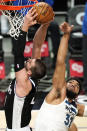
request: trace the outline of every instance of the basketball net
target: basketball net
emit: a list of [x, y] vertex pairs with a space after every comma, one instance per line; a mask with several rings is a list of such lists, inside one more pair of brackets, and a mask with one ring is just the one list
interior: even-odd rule
[[5, 15], [8, 19], [10, 24], [10, 29], [8, 33], [11, 37], [14, 37], [15, 39], [19, 36], [20, 30], [23, 24], [24, 18], [24, 17], [32, 6], [36, 4], [38, 1], [36, 0], [0, 0], [0, 10], [4, 16]]

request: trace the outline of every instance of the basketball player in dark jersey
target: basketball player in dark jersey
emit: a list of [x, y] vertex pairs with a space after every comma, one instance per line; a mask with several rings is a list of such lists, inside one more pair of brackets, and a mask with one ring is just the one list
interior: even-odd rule
[[17, 40], [15, 40], [14, 60], [15, 68], [15, 73], [16, 79], [13, 80], [9, 86], [7, 93], [5, 105], [5, 111], [7, 126], [7, 131], [26, 131], [30, 131], [29, 124], [29, 123], [31, 119], [31, 115], [32, 103], [35, 95], [36, 89], [37, 84], [36, 83], [37, 80], [45, 76], [46, 72], [46, 67], [42, 61], [40, 60], [41, 54], [41, 47], [45, 39], [48, 26], [49, 26], [49, 24], [45, 24], [40, 26], [35, 35], [33, 40], [32, 59], [28, 59], [24, 65], [24, 51], [26, 40], [26, 35], [29, 28], [31, 26], [37, 23], [35, 19], [37, 15], [36, 10], [31, 9], [26, 15], [24, 19], [24, 22], [21, 31]]

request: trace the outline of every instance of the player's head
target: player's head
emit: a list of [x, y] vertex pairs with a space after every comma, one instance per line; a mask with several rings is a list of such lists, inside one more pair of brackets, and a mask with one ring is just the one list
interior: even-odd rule
[[25, 66], [25, 67], [27, 71], [28, 75], [35, 79], [40, 79], [46, 75], [46, 67], [44, 63], [39, 59], [30, 59], [30, 58], [26, 61]]
[[66, 88], [66, 94], [67, 98], [71, 99], [75, 99], [79, 94], [81, 90], [81, 81], [76, 77], [72, 77], [68, 79], [67, 79], [66, 83], [67, 81]]

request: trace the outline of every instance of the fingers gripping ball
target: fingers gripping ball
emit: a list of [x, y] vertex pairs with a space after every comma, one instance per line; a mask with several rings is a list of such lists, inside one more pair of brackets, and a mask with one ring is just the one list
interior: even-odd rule
[[48, 4], [44, 2], [37, 2], [39, 3], [35, 4], [33, 8], [35, 8], [38, 15], [37, 15], [36, 19], [38, 23], [42, 24], [47, 23], [52, 20], [53, 20], [54, 14], [53, 8]]

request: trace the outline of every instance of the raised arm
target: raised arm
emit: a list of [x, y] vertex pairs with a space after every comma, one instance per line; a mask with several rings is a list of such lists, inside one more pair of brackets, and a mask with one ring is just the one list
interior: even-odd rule
[[[24, 22], [20, 33], [19, 36], [15, 42], [14, 49], [15, 47], [14, 56], [15, 71], [16, 76], [17, 88], [16, 88], [18, 93], [18, 91], [18, 89], [22, 88], [24, 89], [29, 86], [26, 84], [29, 83], [28, 80], [28, 75], [24, 66], [24, 50], [26, 42], [26, 35], [29, 28], [31, 26], [35, 24], [36, 24], [36, 22], [35, 17], [37, 16], [36, 11], [31, 9], [30, 11], [29, 9], [29, 11], [24, 18]], [[20, 91], [19, 93], [17, 94], [20, 94]]]
[[35, 19], [37, 15], [36, 10], [32, 10], [34, 9], [32, 7], [27, 13], [25, 17], [24, 18], [24, 22], [22, 26], [22, 30], [25, 32], [28, 32], [28, 30], [31, 26], [36, 24], [37, 22]]
[[44, 42], [46, 37], [47, 31], [49, 24], [49, 23], [45, 24], [44, 24], [40, 26], [35, 34], [33, 41], [33, 45], [32, 54], [32, 58], [40, 59], [41, 57], [41, 49], [42, 45]]
[[64, 22], [65, 23], [61, 24], [60, 28], [63, 33], [64, 31], [64, 34], [61, 39], [59, 48], [57, 56], [56, 65], [56, 66], [53, 77], [53, 88], [60, 89], [64, 87], [65, 81], [65, 68], [66, 68], [65, 63], [68, 47], [68, 43], [70, 35], [70, 33], [72, 30], [73, 26], [70, 26], [68, 23]]

